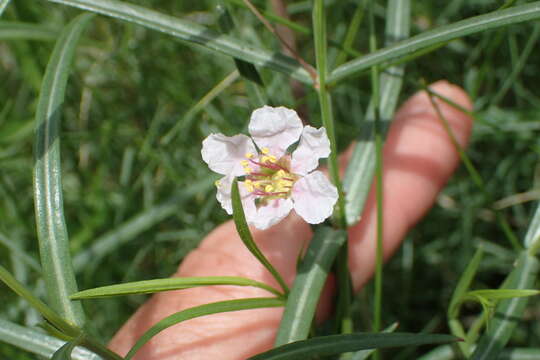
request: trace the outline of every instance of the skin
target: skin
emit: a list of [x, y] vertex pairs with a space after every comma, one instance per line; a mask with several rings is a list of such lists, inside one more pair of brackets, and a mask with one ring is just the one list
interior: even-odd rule
[[[426, 94], [415, 94], [398, 110], [384, 146], [384, 171], [383, 175], [384, 197], [384, 255], [387, 260], [395, 251], [408, 231], [431, 207], [440, 191], [459, 163], [458, 155]], [[207, 359], [240, 360], [271, 348], [282, 313], [282, 308], [247, 310], [206, 316], [186, 321], [164, 330], [138, 351], [135, 359], [155, 360], [180, 359], [200, 360]], [[199, 247], [188, 255], [173, 276], [241, 276], [264, 282], [279, 288], [270, 275], [245, 248], [237, 235], [234, 225], [230, 220], [216, 228], [201, 243]], [[124, 356], [138, 338], [151, 326], [166, 316], [184, 309], [207, 303], [233, 299], [270, 296], [264, 290], [248, 287], [215, 286], [160, 293], [151, 297], [116, 334], [109, 347]], [[297, 256], [308, 243], [312, 235], [310, 227], [293, 212], [285, 220], [265, 231], [252, 229], [253, 236], [260, 248], [289, 284], [294, 281]], [[373, 275], [375, 264], [376, 232], [376, 204], [373, 186], [359, 224], [349, 229], [349, 261], [354, 287], [357, 292]], [[459, 143], [466, 146], [472, 127], [472, 119], [462, 112], [436, 99], [443, 116], [449, 123]], [[439, 81], [431, 86], [432, 90], [468, 109], [472, 108], [471, 102], [463, 90], [444, 81]], [[330, 277], [320, 300], [317, 317], [322, 320], [332, 312], [332, 296], [335, 290], [334, 281]], [[351, 154], [351, 148], [340, 157], [341, 170], [345, 168]]]

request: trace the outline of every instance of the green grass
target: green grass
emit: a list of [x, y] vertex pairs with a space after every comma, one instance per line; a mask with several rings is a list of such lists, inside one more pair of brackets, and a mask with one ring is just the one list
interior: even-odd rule
[[[78, 289], [170, 276], [184, 256], [213, 228], [228, 218], [216, 201], [210, 172], [200, 155], [202, 139], [212, 131], [232, 135], [245, 130], [249, 115], [256, 106], [249, 84], [241, 77], [220, 88], [212, 101], [201, 100], [236, 69], [230, 57], [146, 27], [96, 15], [78, 43], [64, 98], [60, 131], [64, 213], [72, 257], [80, 263], [75, 269]], [[479, 245], [484, 245], [484, 256], [473, 284], [474, 289], [497, 288], [511, 270], [517, 256], [497, 224], [492, 206], [505, 198], [516, 201], [499, 210], [520, 240], [524, 237], [539, 196], [536, 192], [530, 198], [515, 196], [538, 188], [540, 180], [539, 154], [540, 84], [540, 47], [533, 46], [538, 26], [532, 21], [466, 36], [417, 58], [406, 61], [400, 102], [419, 89], [423, 78], [427, 83], [444, 78], [462, 86], [474, 97], [476, 122], [468, 155], [484, 181], [486, 195], [479, 190], [464, 167], [460, 167], [439, 198], [438, 203], [409, 235], [397, 255], [385, 266], [382, 295], [382, 329], [398, 320], [400, 331], [449, 333], [445, 315], [450, 298], [460, 277]], [[10, 1], [0, 19], [0, 167], [0, 263], [35, 295], [46, 301], [44, 278], [35, 266], [39, 258], [32, 185], [35, 140], [34, 125], [42, 81], [58, 35], [82, 10], [46, 1]], [[368, 70], [342, 80], [330, 89], [337, 149], [344, 149], [363, 128], [372, 88]], [[502, 3], [488, 0], [411, 2], [411, 37], [430, 29], [496, 10]], [[296, 107], [315, 127], [331, 120], [321, 115], [318, 93], [306, 84], [303, 96], [293, 97], [288, 75], [258, 66], [269, 104]], [[146, 298], [143, 294], [118, 298], [84, 301], [85, 312], [92, 315], [89, 332], [105, 342]], [[219, 33], [214, 1], [188, 1], [140, 0], [135, 4], [181, 19], [188, 19]], [[331, 74], [341, 51], [331, 44], [343, 42], [356, 7], [356, 1], [332, 1], [325, 12], [327, 37], [330, 42], [325, 60]], [[231, 1], [229, 5], [237, 26], [230, 36], [272, 52], [279, 51], [279, 43], [248, 10]], [[0, 284], [0, 318], [32, 327], [40, 320], [36, 312], [4, 286]], [[510, 339], [511, 347], [540, 347], [540, 326], [535, 316], [539, 302], [531, 297], [524, 317]], [[352, 303], [355, 330], [368, 332], [372, 327], [373, 291], [371, 283]], [[289, 2], [293, 22], [312, 29], [311, 1]], [[312, 34], [296, 32], [300, 55], [315, 67], [315, 43]], [[374, 7], [377, 48], [384, 48], [385, 2], [377, 1]], [[351, 46], [356, 52], [370, 53], [367, 13]], [[424, 347], [381, 352], [383, 359], [415, 359], [431, 348]], [[31, 359], [33, 355], [0, 342], [0, 358]], [[466, 304], [461, 311], [465, 326], [482, 311], [479, 305]], [[100, 241], [106, 244], [99, 256], [83, 258], [81, 254]], [[169, 142], [163, 139], [177, 125], [179, 130]], [[253, 1], [261, 11], [267, 2]]]

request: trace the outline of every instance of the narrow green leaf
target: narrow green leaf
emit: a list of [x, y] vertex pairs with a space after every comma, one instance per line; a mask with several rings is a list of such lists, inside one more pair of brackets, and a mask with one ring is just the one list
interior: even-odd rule
[[[65, 341], [63, 341], [32, 328], [27, 328], [0, 318], [0, 341], [9, 344], [34, 354], [48, 358], [52, 356], [57, 350], [65, 344]], [[72, 353], [71, 359], [78, 360], [102, 360], [103, 358], [82, 347], [76, 347]]]
[[532, 3], [513, 7], [508, 9], [497, 11], [463, 20], [431, 30], [422, 33], [407, 40], [401, 41], [394, 45], [386, 47], [374, 53], [350, 61], [340, 66], [333, 71], [328, 80], [329, 83], [334, 83], [350, 77], [368, 69], [374, 65], [393, 60], [414, 53], [418, 51], [437, 44], [480, 32], [522, 22], [533, 20], [540, 18], [540, 0]]
[[[501, 301], [496, 308], [494, 317], [489, 324], [489, 328], [481, 338], [476, 349], [471, 358], [473, 360], [486, 360], [493, 359], [504, 347], [510, 338], [517, 324], [517, 321], [522, 317], [527, 301], [527, 297], [520, 297]], [[502, 287], [504, 289], [527, 289], [533, 287], [537, 277], [540, 266], [539, 261], [525, 250], [521, 254], [514, 268], [505, 281]]]
[[70, 302], [69, 295], [77, 291], [77, 288], [69, 251], [68, 236], [63, 213], [59, 126], [66, 85], [72, 61], [79, 38], [93, 16], [89, 14], [84, 14], [75, 18], [62, 32], [57, 41], [48, 63], [42, 84], [36, 114], [36, 148], [34, 174], [34, 197], [41, 261], [48, 295], [51, 306], [64, 318], [72, 323], [80, 325], [84, 324], [84, 316], [81, 304]]
[[143, 294], [175, 290], [186, 289], [195, 287], [220, 285], [247, 286], [257, 287], [268, 291], [278, 296], [282, 295], [278, 290], [274, 289], [266, 284], [253, 280], [240, 277], [233, 277], [225, 276], [219, 277], [198, 277], [176, 278], [157, 279], [140, 281], [101, 287], [80, 291], [70, 296], [71, 299], [89, 299], [136, 294]]
[[130, 360], [140, 348], [154, 336], [163, 330], [167, 328], [183, 321], [202, 316], [218, 313], [260, 308], [275, 307], [283, 306], [283, 300], [276, 298], [248, 298], [244, 299], [240, 299], [224, 301], [206, 304], [181, 311], [167, 317], [157, 323], [144, 333], [130, 350], [124, 359]]
[[4, 11], [8, 4], [9, 4], [10, 0], [0, 0], [0, 16], [2, 15]]
[[233, 218], [236, 226], [236, 229], [242, 241], [247, 248], [272, 275], [280, 285], [285, 293], [287, 294], [289, 291], [288, 287], [279, 273], [267, 259], [257, 246], [252, 237], [246, 220], [241, 201], [237, 180], [236, 177], [232, 183], [231, 194], [233, 214]]
[[[351, 360], [365, 360], [369, 358], [375, 351], [377, 349], [369, 349], [367, 350], [361, 350], [354, 353], [350, 359]], [[390, 333], [394, 332], [397, 328], [399, 324], [396, 322], [391, 325], [385, 329], [384, 328], [383, 333]]]
[[386, 348], [454, 342], [460, 340], [452, 335], [432, 334], [392, 333], [354, 333], [356, 334], [333, 335], [308, 339], [284, 345], [249, 358], [248, 360], [306, 360], [322, 356], [334, 355], [342, 353], [377, 348]]
[[476, 290], [468, 292], [465, 294], [464, 298], [470, 300], [486, 299], [489, 300], [497, 300], [514, 298], [534, 296], [540, 294], [540, 290], [531, 290], [527, 289], [523, 290], [519, 289], [486, 289], [484, 290]]
[[[58, 36], [58, 31], [42, 25], [38, 24], [20, 22], [6, 21], [0, 21], [0, 40], [10, 40], [17, 39], [50, 41], [54, 41]], [[0, 12], [1, 14], [1, 7]]]
[[227, 35], [220, 34], [210, 29], [195, 23], [157, 12], [150, 9], [116, 0], [48, 0], [54, 2], [64, 4], [144, 26], [173, 36], [190, 43], [196, 43], [207, 48], [248, 62], [258, 66], [264, 66], [289, 75], [307, 84], [311, 84], [312, 80], [307, 72], [299, 65], [297, 61], [279, 52], [270, 52], [266, 50], [253, 47], [244, 42]]
[[56, 351], [55, 352], [51, 358], [51, 360], [71, 360], [72, 358], [72, 353], [75, 347], [79, 342], [81, 338], [77, 338], [73, 340], [66, 343], [62, 346]]
[[[255, 108], [257, 108], [268, 104], [268, 98], [264, 90], [264, 83], [256, 67], [252, 64], [235, 57], [234, 61], [239, 74], [245, 79], [248, 80], [245, 84], [247, 94], [251, 104]], [[222, 32], [227, 34], [232, 33], [236, 27], [236, 23], [229, 6], [222, 1], [221, 4], [217, 6], [218, 17], [218, 23]]]
[[481, 262], [483, 254], [483, 250], [480, 246], [476, 251], [473, 257], [467, 266], [463, 274], [462, 274], [454, 291], [449, 305], [447, 315], [449, 319], [456, 319], [459, 315], [459, 305], [462, 301], [462, 299], [469, 288], [477, 272], [479, 266]]
[[448, 325], [453, 335], [464, 338], [466, 340], [458, 344], [458, 345], [462, 353], [467, 358], [471, 352], [471, 342], [475, 342], [469, 337], [467, 337], [465, 330], [459, 320], [459, 314], [461, 305], [466, 299], [466, 293], [470, 286], [477, 272], [482, 259], [483, 253], [482, 247], [479, 247], [460, 278], [452, 296], [447, 313], [448, 321]]
[[[499, 355], [494, 358], [497, 360], [536, 360], [540, 359], [540, 348], [512, 348], [503, 350]], [[430, 351], [430, 352], [419, 358], [416, 360], [455, 360], [455, 354], [453, 350], [451, 345], [442, 345]]]
[[532, 255], [536, 254], [540, 245], [540, 203], [536, 206], [536, 210], [532, 220], [529, 225], [528, 230], [524, 239], [524, 244], [525, 248], [530, 249]]
[[[375, 170], [375, 139], [374, 134], [375, 106], [373, 98], [366, 113], [366, 127], [361, 131], [361, 136], [347, 167], [343, 183], [346, 196], [345, 201], [345, 206], [348, 226], [352, 226], [359, 221], [362, 212], [372, 183]], [[393, 117], [403, 82], [404, 66], [393, 66], [382, 72], [379, 78], [380, 92], [379, 107], [380, 111], [379, 115], [382, 125], [381, 132], [385, 133]], [[410, 29], [410, 0], [391, 1], [387, 10], [387, 24], [385, 32], [388, 45], [400, 39], [408, 38]]]
[[[258, 85], [262, 86], [263, 82], [261, 77], [254, 65], [248, 62], [242, 60], [235, 57], [235, 64], [241, 76], [253, 82]], [[218, 22], [220, 29], [223, 33], [228, 34], [232, 32], [235, 27], [235, 23], [233, 18], [228, 8], [224, 5], [218, 5], [217, 9], [218, 17]]]
[[294, 341], [306, 339], [308, 337], [318, 301], [329, 272], [336, 256], [340, 248], [345, 242], [347, 235], [344, 230], [337, 230], [327, 227], [322, 227], [317, 229], [299, 268], [294, 284], [288, 297], [284, 314], [282, 318], [275, 343], [275, 346], [283, 345]]

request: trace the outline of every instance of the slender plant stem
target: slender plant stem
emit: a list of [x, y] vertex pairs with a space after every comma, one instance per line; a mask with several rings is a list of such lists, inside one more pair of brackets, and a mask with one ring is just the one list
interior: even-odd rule
[[[376, 259], [375, 276], [373, 332], [379, 332], [381, 328], [382, 296], [383, 270], [383, 184], [382, 171], [383, 167], [382, 150], [383, 145], [382, 134], [383, 130], [380, 118], [379, 71], [377, 64], [371, 68], [371, 74], [372, 96], [374, 107], [375, 152], [376, 156], [375, 181], [376, 187], [377, 219], [376, 233], [377, 238], [376, 249]], [[369, 17], [370, 39], [369, 37], [370, 52], [375, 52], [377, 49], [377, 45], [374, 18], [374, 2], [370, 2]], [[374, 359], [380, 359], [380, 352], [374, 351]]]
[[[326, 85], [327, 73], [327, 57], [326, 20], [323, 0], [315, 0], [313, 10], [313, 29], [314, 36], [318, 77], [318, 81], [314, 84], [318, 91], [323, 125], [326, 129], [331, 145], [331, 153], [328, 161], [328, 165], [331, 178], [338, 191], [338, 200], [336, 216], [337, 226], [346, 230], [345, 204], [343, 191], [339, 171], [337, 157], [337, 149], [334, 128], [334, 123], [331, 106], [331, 98]], [[348, 255], [347, 244], [342, 246], [338, 255], [337, 264], [337, 272], [339, 289], [338, 308], [338, 320], [341, 333], [348, 333], [352, 332], [352, 323], [350, 311], [351, 303], [351, 284], [348, 266]]]

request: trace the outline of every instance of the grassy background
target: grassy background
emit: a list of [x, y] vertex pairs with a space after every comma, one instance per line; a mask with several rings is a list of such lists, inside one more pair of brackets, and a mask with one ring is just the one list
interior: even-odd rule
[[[68, 84], [62, 124], [62, 146], [64, 205], [73, 254], [80, 254], [105, 235], [112, 235], [111, 243], [119, 243], [124, 230], [133, 228], [132, 219], [148, 220], [159, 211], [164, 213], [134, 233], [123, 236], [124, 243], [101, 258], [93, 259], [77, 273], [80, 289], [129, 281], [169, 276], [186, 253], [195, 247], [202, 237], [228, 217], [217, 204], [210, 171], [200, 157], [201, 140], [212, 131], [231, 135], [243, 130], [254, 107], [243, 80], [234, 81], [192, 117], [194, 105], [235, 69], [233, 60], [147, 29], [97, 16], [78, 47], [74, 70]], [[485, 243], [487, 253], [474, 288], [497, 287], [512, 266], [513, 252], [493, 219], [492, 202], [537, 189], [540, 173], [538, 165], [540, 102], [539, 47], [526, 51], [527, 42], [535, 40], [538, 25], [527, 23], [461, 39], [407, 64], [402, 99], [418, 90], [420, 78], [430, 82], [444, 78], [465, 87], [474, 98], [477, 120], [469, 154], [485, 181], [490, 200], [480, 192], [462, 167], [448, 185], [433, 210], [409, 235], [402, 249], [385, 268], [383, 324], [399, 321], [401, 331], [429, 330], [447, 333], [445, 314], [451, 292], [477, 246]], [[47, 2], [17, 0], [10, 4], [1, 20], [34, 24], [41, 40], [0, 37], [0, 193], [0, 261], [37, 295], [45, 296], [41, 274], [23, 261], [24, 254], [38, 260], [32, 189], [34, 116], [41, 80], [58, 31], [80, 11]], [[338, 144], [342, 149], [356, 136], [371, 94], [368, 75], [345, 81], [333, 91]], [[485, 0], [412, 2], [412, 33], [497, 9], [501, 2]], [[105, 341], [145, 299], [142, 295], [84, 302], [96, 335]], [[261, 69], [270, 103], [305, 109], [311, 123], [320, 125], [316, 93], [307, 89], [304, 96], [294, 99], [286, 76]], [[138, 4], [181, 18], [187, 18], [218, 30], [214, 1], [162, 1], [139, 0]], [[278, 49], [279, 44], [246, 9], [232, 6], [237, 22], [236, 35], [247, 41], [260, 42], [267, 48]], [[33, 325], [40, 319], [35, 312], [0, 284], [0, 316], [19, 323]], [[341, 42], [356, 5], [353, 1], [329, 1], [328, 22], [329, 38]], [[538, 301], [531, 301], [526, 317], [513, 339], [514, 346], [539, 346]], [[503, 214], [519, 236], [524, 233], [534, 203], [519, 195], [516, 204], [503, 208]], [[370, 286], [357, 298], [358, 330], [370, 329], [371, 298]], [[294, 21], [307, 27], [311, 25], [310, 2], [290, 1], [289, 11]], [[309, 62], [314, 63], [312, 36], [297, 33], [300, 54]], [[0, 344], [0, 357], [14, 359], [33, 358], [7, 345]], [[368, 53], [367, 22], [362, 24], [354, 49]], [[180, 132], [166, 145], [162, 138], [180, 121]], [[522, 58], [525, 63], [506, 91], [505, 83]], [[382, 35], [384, 25], [382, 0], [377, 9], [377, 27]], [[339, 51], [330, 49], [331, 64]], [[474, 306], [469, 309], [471, 316], [480, 310]], [[14, 249], [8, 250], [1, 242], [9, 242]], [[532, 193], [530, 197], [535, 201], [540, 194]], [[258, 0], [260, 10], [267, 4]]]

